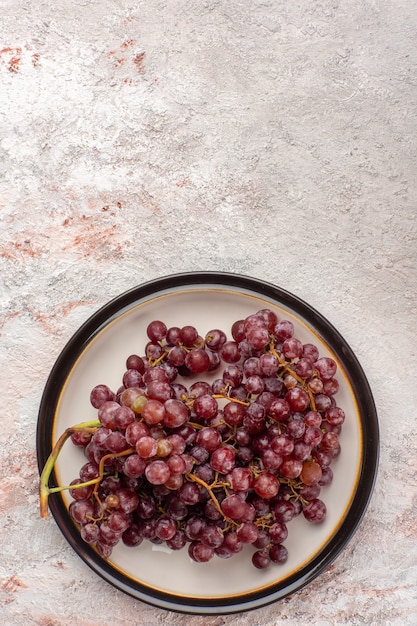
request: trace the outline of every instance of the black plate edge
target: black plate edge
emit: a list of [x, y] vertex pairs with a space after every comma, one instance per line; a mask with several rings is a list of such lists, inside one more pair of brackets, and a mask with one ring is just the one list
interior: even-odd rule
[[234, 273], [209, 271], [179, 273], [151, 280], [122, 293], [100, 308], [85, 321], [63, 348], [56, 361], [47, 380], [39, 407], [36, 437], [38, 467], [40, 473], [49, 454], [52, 434], [52, 420], [45, 431], [45, 420], [54, 413], [55, 407], [62, 385], [74, 362], [89, 341], [121, 310], [138, 300], [154, 294], [158, 291], [191, 285], [206, 285], [229, 286], [251, 291], [285, 305], [310, 322], [329, 344], [336, 347], [343, 356], [350, 375], [350, 382], [360, 403], [364, 441], [362, 462], [357, 490], [345, 519], [333, 538], [327, 544], [325, 557], [319, 555], [304, 568], [285, 581], [285, 585], [277, 585], [272, 592], [265, 596], [261, 591], [221, 600], [203, 599], [193, 600], [151, 590], [132, 589], [130, 579], [120, 576], [87, 545], [80, 550], [79, 533], [75, 525], [69, 526], [67, 510], [61, 497], [50, 497], [50, 510], [64, 536], [85, 563], [107, 582], [139, 600], [157, 607], [181, 613], [208, 615], [238, 613], [258, 608], [280, 600], [302, 589], [324, 571], [338, 556], [353, 536], [362, 520], [370, 501], [377, 475], [379, 459], [379, 428], [376, 408], [368, 381], [357, 358], [338, 330], [315, 309], [297, 296], [270, 283], [251, 277]]

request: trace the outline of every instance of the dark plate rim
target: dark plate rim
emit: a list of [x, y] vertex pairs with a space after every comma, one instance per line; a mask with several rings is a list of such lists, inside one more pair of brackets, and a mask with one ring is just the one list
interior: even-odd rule
[[139, 600], [162, 609], [183, 613], [206, 615], [235, 613], [255, 609], [283, 599], [302, 589], [329, 567], [353, 537], [369, 505], [377, 475], [379, 459], [379, 427], [377, 413], [371, 389], [361, 365], [349, 345], [339, 332], [321, 313], [297, 296], [271, 283], [245, 275], [223, 272], [206, 271], [178, 273], [151, 280], [124, 292], [100, 308], [84, 322], [65, 345], [55, 362], [48, 377], [39, 405], [36, 438], [38, 468], [40, 473], [50, 453], [55, 410], [64, 383], [78, 357], [95, 335], [111, 321], [117, 317], [120, 311], [147, 297], [153, 296], [162, 291], [196, 285], [240, 288], [271, 299], [286, 307], [307, 321], [337, 353], [343, 364], [358, 404], [363, 436], [363, 451], [357, 487], [348, 511], [342, 523], [325, 547], [318, 555], [298, 572], [264, 591], [259, 591], [221, 599], [200, 598], [196, 599], [173, 595], [146, 587], [115, 570], [90, 547], [81, 540], [77, 529], [70, 519], [63, 499], [58, 493], [50, 497], [49, 508], [60, 530], [68, 542], [83, 561], [102, 578], [115, 587]]

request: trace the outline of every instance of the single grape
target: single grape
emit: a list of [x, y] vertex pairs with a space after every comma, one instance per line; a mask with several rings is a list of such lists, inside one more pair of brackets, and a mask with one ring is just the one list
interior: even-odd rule
[[278, 373], [279, 367], [279, 362], [277, 357], [273, 353], [266, 352], [259, 357], [259, 366], [260, 372], [262, 376], [273, 376]]
[[86, 524], [92, 520], [94, 516], [94, 506], [92, 502], [88, 499], [84, 499], [82, 500], [74, 501], [70, 503], [69, 509], [69, 513], [73, 520], [78, 523], [82, 525]]
[[203, 563], [207, 562], [213, 558], [214, 554], [214, 548], [212, 548], [199, 541], [194, 541], [189, 544], [188, 552], [191, 559], [196, 562]]
[[285, 541], [288, 536], [288, 531], [287, 527], [285, 523], [276, 521], [271, 525], [269, 526], [268, 531], [270, 540], [274, 543], [279, 544]]
[[235, 464], [235, 451], [230, 447], [219, 447], [212, 452], [210, 460], [210, 465], [214, 471], [219, 472], [223, 474], [227, 474], [234, 468]]
[[190, 347], [194, 345], [197, 340], [199, 336], [197, 329], [191, 325], [187, 325], [182, 327], [179, 333], [180, 340], [185, 346]]
[[282, 398], [276, 398], [271, 404], [268, 413], [270, 417], [274, 420], [281, 421], [287, 420], [291, 413], [291, 409], [289, 404], [287, 400]]
[[136, 417], [134, 411], [130, 407], [124, 406], [120, 406], [116, 412], [114, 416], [114, 421], [115, 427], [121, 430], [125, 431], [128, 425], [136, 421]]
[[[156, 343], [149, 341], [145, 347], [145, 356], [149, 362], [155, 362], [160, 360], [163, 356], [164, 348], [158, 343]], [[146, 376], [146, 371], [145, 374]]]
[[269, 556], [272, 562], [278, 564], [284, 564], [288, 559], [288, 549], [284, 546], [280, 544], [274, 544], [269, 550]]
[[272, 450], [278, 455], [283, 457], [287, 457], [293, 452], [295, 443], [293, 438], [286, 433], [281, 434], [283, 435], [279, 435], [272, 438], [270, 444]]
[[307, 411], [304, 415], [304, 422], [306, 426], [320, 427], [322, 423], [322, 418], [321, 414], [317, 411]]
[[321, 500], [317, 498], [311, 500], [308, 504], [303, 507], [303, 512], [304, 516], [309, 522], [316, 523], [321, 523], [325, 518], [327, 510], [325, 503]]
[[109, 400], [104, 402], [101, 404], [97, 414], [99, 420], [103, 426], [113, 430], [116, 428], [115, 417], [117, 413], [120, 408], [120, 404], [113, 400]]
[[262, 310], [258, 311], [256, 315], [262, 318], [264, 321], [268, 330], [268, 332], [272, 333], [275, 327], [278, 322], [278, 318], [275, 312], [270, 309], [260, 309]]
[[200, 374], [207, 371], [210, 365], [210, 360], [208, 355], [204, 349], [200, 348], [196, 348], [189, 351], [186, 355], [184, 365], [194, 374]]
[[129, 445], [125, 438], [124, 434], [119, 431], [114, 431], [109, 434], [106, 440], [106, 445], [109, 451], [115, 453], [119, 453], [129, 449]]
[[235, 342], [239, 343], [245, 339], [244, 326], [244, 320], [238, 320], [233, 323], [233, 324], [231, 328], [231, 334]]
[[212, 351], [218, 351], [221, 347], [227, 340], [227, 336], [226, 336], [225, 332], [219, 329], [214, 329], [206, 333], [205, 339], [205, 343], [207, 347]]
[[286, 340], [291, 338], [294, 333], [294, 327], [293, 323], [289, 320], [283, 320], [278, 322], [275, 326], [273, 330], [274, 337], [278, 342], [282, 343]]
[[167, 335], [168, 330], [164, 322], [157, 320], [153, 320], [147, 327], [147, 334], [150, 340], [156, 343], [163, 340]]
[[321, 411], [319, 412], [324, 412], [330, 408], [332, 407], [332, 401], [330, 397], [325, 394], [320, 393], [315, 396], [315, 400], [316, 410]]
[[337, 370], [337, 366], [334, 360], [328, 357], [321, 357], [314, 364], [317, 371], [320, 377], [323, 381], [328, 380], [333, 378]]
[[219, 351], [219, 355], [223, 361], [229, 364], [236, 363], [240, 360], [240, 355], [239, 348], [237, 343], [233, 341], [226, 341], [221, 347]]
[[195, 445], [201, 447], [205, 449], [209, 452], [212, 452], [221, 446], [222, 440], [221, 436], [217, 430], [209, 427], [205, 427], [198, 431], [195, 440]]
[[96, 386], [91, 390], [90, 397], [90, 403], [94, 408], [99, 409], [101, 405], [105, 402], [111, 401], [115, 400], [115, 395], [113, 391], [106, 385], [102, 384]]
[[262, 326], [258, 327], [255, 326], [250, 328], [246, 331], [246, 339], [253, 350], [261, 350], [267, 346], [270, 340], [269, 333], [267, 328]]
[[303, 412], [308, 408], [310, 404], [310, 400], [309, 396], [305, 390], [299, 387], [295, 387], [287, 391], [285, 395], [285, 399], [288, 403], [292, 411]]
[[143, 383], [143, 379], [141, 374], [138, 370], [134, 369], [128, 369], [124, 374], [122, 380], [123, 385], [125, 388], [134, 387], [140, 387]]
[[324, 433], [321, 442], [321, 448], [325, 450], [334, 450], [338, 448], [339, 446], [339, 438], [337, 434], [333, 432], [329, 431], [329, 432]]
[[[94, 486], [91, 485], [70, 489], [69, 492], [70, 496], [75, 500], [88, 500], [92, 494]], [[82, 481], [81, 478], [77, 478], [70, 482], [70, 486], [81, 484], [86, 481]]]
[[99, 540], [100, 533], [99, 532], [99, 528], [98, 524], [90, 522], [81, 527], [80, 532], [81, 537], [85, 542], [89, 544], [93, 544]]
[[152, 381], [146, 385], [147, 395], [149, 399], [155, 399], [164, 402], [169, 399], [173, 398], [174, 394], [171, 386], [168, 382], [156, 381]]
[[167, 358], [169, 363], [176, 367], [179, 367], [184, 365], [187, 352], [183, 347], [179, 346], [173, 346], [169, 352]]
[[155, 533], [157, 537], [165, 541], [169, 540], [173, 538], [177, 531], [177, 527], [175, 521], [168, 517], [161, 517], [156, 521], [155, 526]]
[[320, 465], [314, 460], [306, 460], [303, 464], [302, 470], [300, 474], [300, 478], [305, 485], [312, 485], [319, 482], [322, 477], [322, 469]]
[[258, 395], [263, 392], [265, 388], [265, 384], [262, 377], [257, 375], [249, 377], [246, 381], [245, 386], [247, 392], [252, 395]]
[[71, 439], [72, 443], [78, 447], [83, 448], [85, 448], [91, 440], [92, 436], [92, 433], [90, 433], [82, 431], [76, 431], [71, 435]]
[[122, 542], [127, 546], [131, 547], [135, 547], [141, 544], [143, 540], [143, 537], [141, 533], [140, 528], [138, 524], [133, 524], [123, 532], [122, 537]]
[[328, 466], [322, 468], [322, 476], [320, 480], [319, 481], [319, 485], [322, 486], [326, 486], [330, 484], [332, 482], [333, 478], [333, 470]]
[[305, 432], [303, 436], [303, 440], [306, 444], [312, 448], [317, 446], [320, 444], [323, 437], [322, 431], [318, 427], [308, 426], [305, 430]]
[[270, 499], [275, 497], [278, 493], [280, 485], [278, 478], [273, 474], [271, 472], [265, 471], [255, 478], [253, 485], [253, 488], [257, 495], [258, 495], [264, 499]]
[[231, 489], [236, 492], [248, 492], [252, 488], [254, 479], [252, 471], [246, 467], [234, 467], [231, 471], [228, 476], [228, 480], [230, 483]]
[[132, 454], [127, 457], [123, 466], [123, 471], [126, 476], [133, 478], [137, 478], [143, 475], [146, 466], [146, 462], [142, 457], [137, 454]]
[[275, 521], [283, 524], [287, 524], [294, 518], [296, 513], [295, 506], [293, 502], [288, 500], [281, 500], [272, 505], [272, 510], [273, 516]]
[[306, 357], [302, 356], [295, 365], [294, 368], [295, 373], [301, 378], [305, 380], [311, 378], [314, 372], [314, 365], [312, 361]]
[[181, 331], [182, 330], [178, 327], [173, 326], [175, 327], [172, 327], [168, 328], [166, 338], [166, 342], [168, 346], [175, 346], [180, 345], [181, 341], [180, 335]]
[[205, 527], [200, 533], [199, 536], [200, 541], [209, 547], [213, 549], [218, 548], [222, 545], [224, 538], [223, 534], [220, 528], [212, 523], [208, 523]]
[[334, 425], [340, 426], [345, 420], [345, 414], [343, 410], [339, 407], [335, 406], [336, 407], [331, 407], [325, 411], [325, 418], [329, 424]]
[[279, 468], [282, 477], [290, 479], [294, 479], [299, 477], [303, 468], [303, 464], [301, 460], [297, 459], [292, 456], [289, 456], [283, 460]]
[[165, 461], [157, 459], [152, 461], [146, 466], [145, 471], [145, 475], [147, 480], [153, 485], [160, 485], [165, 483], [169, 479], [170, 475], [170, 471], [168, 466]]
[[144, 436], [137, 440], [135, 448], [137, 453], [142, 459], [148, 459], [156, 456], [158, 448], [158, 443], [153, 437], [149, 435], [150, 436]]
[[272, 450], [268, 448], [261, 454], [262, 465], [264, 469], [272, 471], [276, 471], [281, 465], [283, 461], [283, 458]]
[[222, 510], [225, 515], [233, 520], [240, 521], [244, 516], [246, 511], [245, 506], [245, 502], [237, 495], [233, 494], [223, 499], [221, 506]]
[[269, 555], [269, 551], [265, 550], [258, 550], [252, 554], [252, 562], [254, 566], [258, 569], [265, 569], [270, 565], [271, 561], [271, 557]]
[[306, 424], [305, 423], [305, 419], [294, 418], [294, 414], [289, 422], [288, 421], [286, 433], [294, 439], [298, 439], [302, 437], [305, 431]]
[[216, 400], [212, 395], [208, 394], [199, 395], [194, 401], [193, 406], [193, 410], [196, 415], [206, 420], [210, 419], [216, 416], [218, 412], [218, 405]]
[[177, 530], [173, 537], [167, 540], [166, 543], [169, 548], [176, 551], [182, 549], [186, 545], [187, 541], [185, 533], [181, 530]]
[[239, 540], [243, 543], [252, 544], [258, 539], [259, 533], [259, 528], [255, 523], [251, 522], [245, 522], [241, 524], [237, 531], [237, 536]]
[[324, 380], [323, 383], [323, 391], [326, 395], [331, 396], [335, 395], [338, 392], [339, 388], [339, 382], [334, 378], [329, 378], [331, 379]]
[[126, 360], [126, 369], [135, 369], [142, 374], [144, 373], [145, 369], [145, 363], [143, 359], [143, 358], [138, 355], [134, 354], [131, 354]]
[[309, 359], [313, 364], [318, 360], [319, 356], [319, 352], [317, 348], [314, 344], [309, 343], [305, 343], [303, 347], [302, 357]]

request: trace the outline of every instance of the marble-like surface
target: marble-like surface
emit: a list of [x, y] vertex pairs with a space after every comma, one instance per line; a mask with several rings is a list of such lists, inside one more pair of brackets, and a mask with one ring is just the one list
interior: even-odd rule
[[[373, 624], [412, 625], [417, 623], [417, 511], [416, 342], [417, 146], [416, 3], [412, 0], [290, 1], [192, 0], [56, 0], [0, 0], [0, 384], [2, 390], [0, 440], [0, 599], [2, 622], [9, 626], [137, 626], [175, 625], [208, 626]], [[234, 616], [190, 617], [152, 608], [114, 590], [88, 569], [68, 546], [54, 522], [39, 519], [35, 438], [38, 405], [48, 373], [63, 346], [80, 324], [108, 300], [143, 281], [179, 271], [216, 270], [239, 272], [270, 281], [309, 301], [336, 326], [354, 349], [370, 381], [379, 415], [381, 432], [381, 462], [373, 498], [356, 536], [328, 570], [305, 589], [278, 604]]]

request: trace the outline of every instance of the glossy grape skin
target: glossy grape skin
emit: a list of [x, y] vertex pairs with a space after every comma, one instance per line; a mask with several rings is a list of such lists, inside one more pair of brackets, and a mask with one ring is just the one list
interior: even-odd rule
[[218, 352], [221, 347], [227, 340], [226, 334], [223, 330], [219, 329], [214, 329], [207, 332], [205, 338], [205, 343], [208, 349]]
[[270, 548], [269, 552], [269, 556], [272, 562], [278, 564], [284, 564], [288, 559], [288, 549], [284, 546], [280, 544], [276, 544]]
[[186, 325], [181, 328], [179, 333], [179, 337], [182, 343], [186, 346], [192, 346], [197, 340], [199, 335], [197, 329], [192, 325]]
[[240, 358], [240, 354], [238, 344], [233, 341], [228, 341], [222, 345], [219, 351], [220, 356], [223, 361], [230, 364], [238, 362]]
[[105, 402], [109, 401], [113, 401], [115, 399], [115, 395], [113, 391], [106, 385], [102, 384], [103, 385], [98, 385], [93, 388], [90, 394], [90, 400], [91, 404], [94, 408], [99, 409], [101, 405]]
[[314, 523], [320, 523], [324, 520], [326, 513], [326, 506], [322, 500], [315, 498], [310, 501], [307, 505], [303, 507], [303, 512], [304, 516], [309, 522]]
[[164, 322], [157, 320], [153, 320], [148, 326], [146, 331], [148, 336], [150, 340], [156, 343], [163, 340], [167, 335], [168, 330]]
[[259, 475], [254, 481], [253, 486], [255, 492], [261, 497], [265, 499], [270, 499], [276, 496], [278, 493], [280, 485], [278, 480], [275, 475], [269, 472], [264, 472]]
[[210, 465], [214, 471], [219, 472], [223, 474], [227, 474], [234, 468], [235, 464], [235, 453], [232, 448], [224, 447], [220, 447], [212, 452], [210, 460]]
[[271, 559], [267, 550], [259, 550], [255, 552], [254, 553], [252, 557], [252, 562], [254, 566], [258, 569], [266, 569], [269, 565], [271, 561]]

